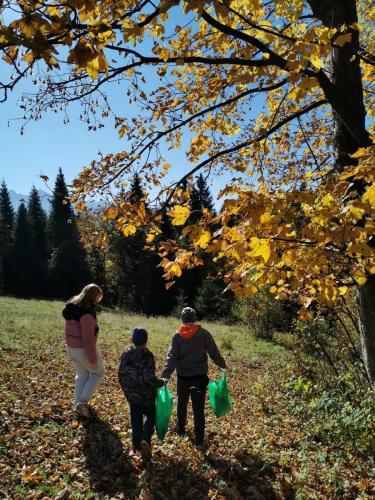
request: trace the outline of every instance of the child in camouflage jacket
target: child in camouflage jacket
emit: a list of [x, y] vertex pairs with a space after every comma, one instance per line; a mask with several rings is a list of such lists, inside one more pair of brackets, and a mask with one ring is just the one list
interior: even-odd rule
[[[151, 457], [151, 439], [154, 432], [155, 424], [155, 416], [156, 410], [155, 403], [156, 389], [164, 384], [164, 381], [156, 377], [155, 372], [155, 359], [153, 353], [147, 348], [148, 332], [143, 328], [137, 327], [133, 329], [132, 338], [133, 346], [124, 351], [121, 357], [118, 374], [119, 382], [130, 407], [133, 449], [141, 451], [142, 457], [148, 461]], [[144, 416], [147, 419], [143, 421]]]

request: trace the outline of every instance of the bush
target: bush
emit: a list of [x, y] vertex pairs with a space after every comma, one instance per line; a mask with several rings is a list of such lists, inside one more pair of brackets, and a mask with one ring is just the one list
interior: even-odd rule
[[288, 302], [275, 300], [271, 294], [266, 291], [262, 291], [257, 294], [235, 302], [233, 309], [233, 314], [241, 321], [246, 324], [257, 337], [272, 340], [273, 336], [275, 332], [288, 332], [296, 315], [296, 309], [294, 305]]
[[375, 448], [375, 439], [373, 431], [374, 415], [374, 407], [373, 398], [370, 390], [358, 390], [353, 374], [350, 372], [338, 379], [331, 379], [331, 388], [327, 389], [317, 381], [309, 379], [300, 375], [291, 377], [283, 386], [289, 394], [290, 409], [297, 421], [301, 419], [304, 424], [305, 431], [315, 441], [330, 445], [350, 447], [357, 452], [373, 452]]
[[[347, 321], [347, 318], [342, 310], [328, 312], [327, 314], [310, 322], [295, 321], [291, 332], [295, 340], [293, 351], [300, 367], [303, 371], [307, 366], [309, 371], [313, 364], [315, 373], [324, 373], [328, 372], [339, 379], [346, 374], [350, 372], [355, 376], [356, 383], [358, 387], [368, 387], [368, 381], [361, 355], [359, 336], [354, 326]], [[355, 321], [355, 315], [351, 318]]]

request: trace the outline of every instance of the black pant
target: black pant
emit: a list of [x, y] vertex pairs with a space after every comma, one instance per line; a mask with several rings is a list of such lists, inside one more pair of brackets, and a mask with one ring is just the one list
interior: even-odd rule
[[[138, 449], [142, 440], [144, 440], [151, 444], [151, 438], [154, 432], [155, 422], [155, 415], [156, 411], [155, 400], [152, 400], [147, 402], [139, 404], [130, 403], [130, 408], [132, 432], [132, 441], [134, 449]], [[143, 422], [144, 415], [146, 418], [145, 422]]]
[[177, 379], [177, 395], [178, 399], [177, 404], [177, 432], [182, 435], [185, 433], [185, 429], [187, 417], [187, 408], [190, 395], [191, 397], [194, 419], [195, 441], [197, 445], [203, 444], [205, 427], [205, 415], [204, 411], [205, 407], [205, 399], [208, 381], [209, 380], [207, 376], [184, 377], [178, 376]]

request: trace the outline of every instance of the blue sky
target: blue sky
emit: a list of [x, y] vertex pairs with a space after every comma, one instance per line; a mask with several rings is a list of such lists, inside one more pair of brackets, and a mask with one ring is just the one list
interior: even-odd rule
[[[23, 92], [33, 91], [33, 87], [27, 79], [18, 85], [13, 93], [9, 95], [8, 101], [0, 104], [0, 125], [1, 129], [0, 146], [2, 153], [0, 172], [0, 179], [4, 178], [9, 188], [19, 193], [27, 194], [33, 184], [39, 189], [45, 189], [45, 185], [40, 175], [47, 175], [50, 179], [50, 185], [53, 186], [58, 170], [61, 166], [68, 183], [85, 167], [89, 165], [96, 157], [99, 150], [103, 153], [115, 153], [126, 148], [126, 143], [118, 137], [113, 125], [113, 120], [109, 118], [104, 122], [107, 126], [95, 132], [89, 132], [86, 124], [78, 119], [81, 108], [78, 102], [69, 106], [68, 111], [70, 119], [70, 124], [63, 125], [63, 113], [46, 113], [39, 122], [29, 122], [25, 127], [23, 136], [19, 133], [23, 121], [16, 118], [22, 117], [22, 111], [17, 103]], [[126, 86], [122, 85], [118, 86], [113, 84], [110, 89], [106, 87], [115, 113], [120, 117], [131, 113], [132, 109], [127, 109]], [[168, 155], [168, 162], [176, 162], [180, 165], [187, 164], [183, 152], [172, 151]], [[147, 80], [152, 88], [160, 81], [156, 74], [156, 68], [147, 71]], [[177, 21], [183, 22], [181, 13], [175, 8], [172, 13], [173, 27]], [[143, 50], [152, 54], [150, 50], [151, 44], [149, 39], [142, 43]], [[0, 71], [9, 72], [9, 66], [0, 60]]]

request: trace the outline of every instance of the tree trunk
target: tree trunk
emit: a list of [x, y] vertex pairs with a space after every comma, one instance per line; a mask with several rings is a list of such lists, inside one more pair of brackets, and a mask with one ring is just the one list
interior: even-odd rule
[[[369, 146], [371, 142], [370, 137], [366, 129], [365, 118], [366, 112], [364, 104], [361, 73], [358, 55], [359, 43], [359, 35], [357, 30], [349, 27], [358, 22], [356, 6], [356, 0], [308, 0], [312, 10], [325, 26], [332, 28], [338, 28], [345, 25], [351, 34], [351, 40], [342, 47], [334, 47], [332, 55], [332, 79], [330, 83], [324, 75], [321, 83], [327, 99], [332, 107], [336, 123], [335, 134], [336, 168], [340, 173], [346, 166], [356, 163], [351, 156], [358, 148]], [[358, 288], [358, 301], [362, 357], [372, 386], [375, 392], [375, 276], [369, 276], [367, 283]], [[353, 188], [359, 197], [363, 192], [363, 184], [354, 181]]]
[[366, 283], [359, 288], [357, 296], [357, 300], [360, 320], [359, 321], [360, 335], [362, 355], [366, 370], [373, 389], [375, 393], [375, 277], [371, 276]]

